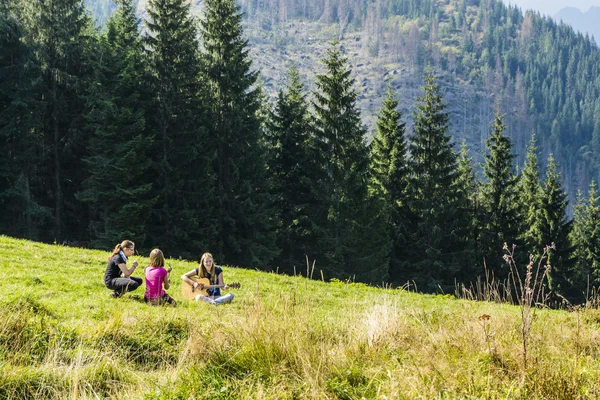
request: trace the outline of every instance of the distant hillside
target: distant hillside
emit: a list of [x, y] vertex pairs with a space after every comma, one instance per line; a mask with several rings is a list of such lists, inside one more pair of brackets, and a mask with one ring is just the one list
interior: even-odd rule
[[[285, 82], [287, 69], [295, 63], [308, 87], [312, 90], [315, 74], [322, 70], [320, 62], [330, 41], [335, 39], [340, 41], [353, 68], [364, 124], [373, 132], [375, 118], [388, 82], [397, 90], [404, 117], [410, 126], [412, 107], [419, 93], [424, 70], [429, 64], [438, 74], [451, 115], [451, 132], [456, 140], [465, 138], [477, 164], [483, 161], [484, 146], [497, 105], [506, 115], [507, 132], [513, 140], [518, 165], [523, 165], [526, 145], [534, 131], [538, 137], [544, 162], [550, 153], [554, 154], [560, 166], [566, 188], [572, 199], [577, 190], [587, 191], [590, 180], [600, 181], [600, 65], [600, 52], [597, 45], [569, 27], [530, 11], [524, 15], [519, 8], [506, 6], [499, 0], [409, 0], [400, 2], [389, 0], [348, 2], [343, 0], [300, 1], [296, 0], [263, 1], [241, 0], [239, 4], [246, 15], [245, 32], [249, 39], [255, 68], [259, 69], [267, 95], [272, 99]], [[107, 10], [108, 0], [87, 0], [96, 9]], [[201, 15], [202, 1], [193, 0], [194, 14]], [[139, 0], [139, 14], [143, 16], [146, 0]]]
[[572, 26], [576, 30], [584, 34], [587, 32], [596, 39], [596, 43], [600, 43], [600, 7], [592, 7], [585, 13], [578, 9], [573, 7], [566, 7], [559, 11], [554, 17], [554, 18]]

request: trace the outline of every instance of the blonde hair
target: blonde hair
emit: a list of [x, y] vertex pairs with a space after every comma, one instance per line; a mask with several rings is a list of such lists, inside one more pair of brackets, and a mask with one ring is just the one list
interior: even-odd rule
[[120, 243], [116, 245], [112, 252], [112, 253], [108, 259], [109, 260], [111, 260], [113, 256], [114, 256], [124, 249], [127, 248], [132, 248], [136, 245], [133, 241], [127, 240], [125, 240]]
[[[215, 264], [214, 259], [211, 253], [205, 252], [201, 257], [200, 262], [199, 273], [199, 277], [204, 278], [208, 278], [210, 275], [210, 279], [214, 282], [212, 283], [216, 282], [216, 268]], [[211, 269], [210, 271], [206, 269], [205, 262], [206, 258], [210, 258], [212, 260], [212, 264]]]
[[153, 267], [164, 267], [165, 261], [163, 253], [160, 249], [156, 248], [151, 251], [150, 256], [150, 265]]

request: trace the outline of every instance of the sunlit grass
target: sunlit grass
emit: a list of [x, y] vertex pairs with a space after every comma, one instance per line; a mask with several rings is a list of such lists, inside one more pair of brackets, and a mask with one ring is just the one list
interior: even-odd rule
[[[173, 259], [173, 284], [168, 292], [179, 301], [177, 308], [147, 306], [143, 301], [143, 288], [114, 300], [102, 283], [108, 252], [71, 248], [0, 237], [0, 267], [4, 278], [0, 284], [0, 399], [99, 399], [429, 399], [433, 398], [546, 399], [597, 398], [600, 394], [600, 348], [600, 314], [597, 310], [563, 311], [537, 310], [531, 331], [529, 361], [525, 370], [521, 361], [520, 312], [515, 306], [458, 300], [450, 296], [421, 295], [396, 289], [378, 289], [360, 284], [330, 283], [248, 269], [224, 267], [226, 280], [243, 283], [232, 304], [218, 307], [182, 300], [179, 276], [193, 268], [195, 264]], [[139, 257], [142, 266], [149, 260]]]

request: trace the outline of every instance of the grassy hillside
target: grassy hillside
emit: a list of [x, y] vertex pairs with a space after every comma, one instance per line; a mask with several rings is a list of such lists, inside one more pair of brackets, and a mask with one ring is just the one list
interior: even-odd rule
[[[180, 302], [177, 308], [149, 307], [142, 302], [143, 290], [113, 300], [101, 282], [108, 253], [0, 237], [2, 279], [0, 294], [0, 399], [79, 399], [108, 397], [118, 399], [324, 399], [507, 398], [597, 398], [600, 394], [600, 373], [598, 341], [600, 334], [600, 312], [590, 309], [574, 312], [538, 310], [532, 324], [527, 366], [522, 363], [521, 317], [518, 307], [458, 300], [448, 296], [421, 295], [400, 290], [386, 290], [339, 282], [329, 283], [238, 268], [225, 268], [226, 280], [243, 282], [232, 304], [218, 307], [181, 300], [178, 278], [169, 292]], [[171, 260], [175, 278], [195, 266], [191, 263]], [[140, 257], [140, 265], [149, 260]]]

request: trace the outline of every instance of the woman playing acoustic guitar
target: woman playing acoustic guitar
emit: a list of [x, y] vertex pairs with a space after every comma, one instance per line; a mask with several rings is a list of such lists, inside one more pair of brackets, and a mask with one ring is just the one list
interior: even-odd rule
[[221, 295], [220, 288], [226, 290], [230, 287], [224, 283], [223, 275], [221, 267], [217, 266], [214, 262], [213, 256], [209, 253], [204, 253], [201, 258], [199, 267], [192, 270], [181, 276], [182, 280], [187, 284], [191, 285], [195, 289], [205, 290], [205, 285], [194, 281], [191, 278], [196, 275], [200, 278], [208, 278], [211, 286], [216, 286], [208, 288], [207, 292], [208, 296], [206, 296], [199, 294], [195, 296], [195, 300], [202, 301], [212, 304], [220, 304], [229, 303], [233, 300], [234, 296], [232, 293]]

